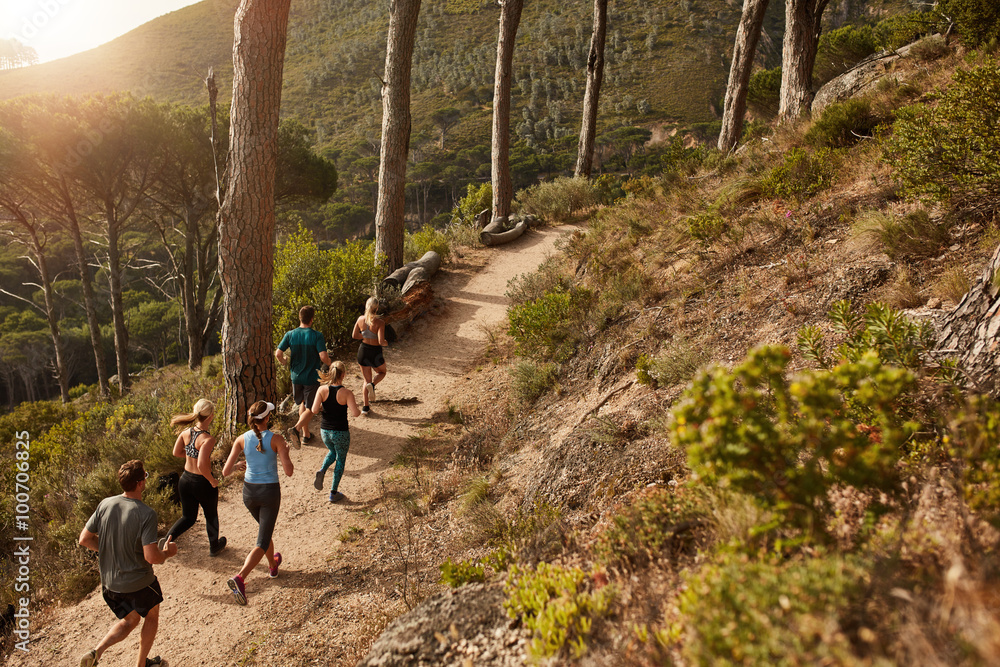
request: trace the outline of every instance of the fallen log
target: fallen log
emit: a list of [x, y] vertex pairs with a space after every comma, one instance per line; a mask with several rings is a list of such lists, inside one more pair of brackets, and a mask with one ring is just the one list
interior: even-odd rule
[[522, 235], [529, 227], [527, 220], [520, 220], [510, 229], [505, 228], [508, 222], [508, 218], [496, 218], [480, 232], [480, 239], [483, 244], [487, 246], [491, 246], [498, 245], [512, 241]]
[[436, 251], [427, 251], [418, 261], [410, 262], [399, 268], [383, 279], [382, 283], [383, 287], [392, 287], [399, 288], [404, 287], [411, 272], [417, 268], [422, 268], [425, 273], [424, 281], [436, 272], [440, 266], [441, 262], [441, 257]]

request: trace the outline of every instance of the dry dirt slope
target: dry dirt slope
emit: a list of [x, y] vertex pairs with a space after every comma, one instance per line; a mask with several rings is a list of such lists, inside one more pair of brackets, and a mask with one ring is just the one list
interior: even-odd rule
[[[400, 445], [440, 408], [444, 397], [483, 343], [484, 327], [505, 317], [507, 281], [534, 269], [553, 251], [554, 243], [568, 228], [535, 230], [510, 244], [489, 251], [479, 272], [446, 267], [434, 280], [437, 306], [386, 354], [390, 376], [380, 385], [372, 417], [355, 420], [352, 425], [352, 445], [342, 489], [348, 500], [335, 506], [327, 503], [327, 492], [313, 489], [313, 474], [327, 451], [318, 441], [291, 452], [296, 474], [282, 481], [282, 506], [274, 540], [285, 561], [278, 579], [267, 579], [265, 564], [259, 565], [247, 581], [248, 607], [236, 606], [224, 582], [237, 570], [256, 537], [256, 527], [241, 502], [241, 484], [226, 487], [220, 505], [221, 532], [229, 539], [229, 548], [216, 559], [207, 558], [207, 540], [201, 520], [179, 540], [179, 556], [156, 568], [165, 595], [159, 631], [152, 655], [162, 655], [174, 666], [260, 664], [351, 664], [368, 649], [355, 639], [373, 624], [384, 623], [384, 612], [399, 604], [356, 578], [340, 581], [328, 563], [351, 548], [337, 539], [351, 526], [362, 525], [377, 501], [377, 478], [390, 467]], [[80, 654], [96, 645], [114, 619], [97, 590], [81, 603], [55, 610], [34, 629], [30, 653], [11, 656], [12, 665], [76, 665]], [[138, 633], [105, 652], [100, 667], [133, 665], [138, 644]], [[361, 375], [353, 369], [347, 384], [360, 396]]]

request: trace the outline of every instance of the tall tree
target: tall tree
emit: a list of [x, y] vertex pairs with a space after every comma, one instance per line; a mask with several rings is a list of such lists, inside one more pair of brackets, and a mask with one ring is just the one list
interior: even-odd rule
[[[22, 159], [14, 165], [21, 182], [31, 193], [32, 200], [40, 212], [68, 232], [73, 243], [91, 344], [97, 373], [99, 390], [104, 397], [109, 395], [108, 375], [90, 258], [84, 243], [84, 233], [92, 226], [86, 213], [82, 211], [70, 183], [69, 173], [80, 163], [80, 152], [87, 150], [100, 133], [88, 135], [82, 129], [78, 119], [78, 102], [69, 98], [23, 98], [0, 105], [0, 125], [15, 129], [27, 149], [19, 153]], [[102, 124], [101, 130], [111, 130], [111, 124]]]
[[123, 288], [126, 270], [133, 258], [133, 248], [125, 245], [125, 237], [162, 167], [162, 148], [165, 142], [165, 125], [160, 108], [149, 100], [138, 101], [126, 96], [92, 97], [80, 106], [80, 120], [87, 144], [86, 150], [80, 151], [78, 163], [69, 170], [71, 180], [89, 201], [100, 220], [104, 247], [100, 261], [108, 276], [119, 387], [122, 393], [126, 393], [130, 385], [128, 353], [128, 332], [123, 301]]
[[383, 108], [378, 196], [375, 220], [375, 260], [388, 273], [403, 265], [406, 170], [411, 127], [410, 88], [412, 57], [417, 21], [421, 0], [390, 0], [385, 70], [382, 92]]
[[812, 88], [812, 73], [816, 57], [821, 30], [821, 18], [829, 0], [786, 0], [785, 27], [782, 55], [782, 77], [779, 104], [779, 120], [789, 120], [797, 117], [809, 108], [814, 95]]
[[593, 29], [587, 65], [587, 81], [584, 99], [582, 123], [578, 149], [578, 155], [574, 175], [578, 177], [589, 177], [592, 172], [599, 97], [603, 79], [604, 59], [607, 25], [607, 0], [594, 0]]
[[500, 15], [493, 101], [492, 146], [491, 162], [492, 166], [492, 210], [494, 220], [507, 218], [510, 214], [513, 195], [513, 187], [510, 171], [510, 113], [513, 53], [524, 0], [497, 0], [501, 7]]
[[733, 149], [741, 136], [746, 105], [748, 86], [755, 54], [769, 0], [744, 0], [742, 15], [737, 31], [728, 83], [725, 96], [721, 131], [718, 142], [719, 151], [728, 152]]
[[225, 424], [231, 432], [245, 419], [249, 405], [259, 399], [273, 399], [276, 393], [272, 333], [272, 304], [275, 221], [275, 180], [278, 150], [277, 142], [284, 56], [290, 0], [241, 0], [235, 16], [233, 57], [234, 73], [229, 152], [225, 197], [219, 212], [219, 269], [224, 298], [222, 335], [223, 345], [223, 369], [226, 386]]
[[[39, 308], [46, 318], [54, 351], [55, 365], [55, 375], [59, 386], [62, 403], [69, 402], [69, 376], [67, 371], [66, 352], [59, 324], [59, 314], [56, 307], [53, 280], [48, 262], [47, 245], [52, 230], [44, 221], [40, 221], [34, 214], [28, 211], [19, 193], [14, 187], [14, 180], [3, 167], [10, 163], [6, 160], [10, 155], [1, 155], [0, 160], [0, 210], [6, 214], [0, 218], [0, 228], [16, 241], [24, 246], [29, 254], [28, 259], [38, 273], [44, 301], [44, 308]], [[33, 307], [39, 307], [33, 301], [25, 300]]]
[[164, 166], [150, 193], [150, 199], [156, 205], [149, 212], [152, 225], [159, 235], [168, 259], [168, 270], [176, 286], [176, 295], [181, 303], [188, 346], [188, 367], [194, 369], [200, 365], [221, 312], [222, 292], [217, 283], [218, 239], [216, 184], [216, 165], [212, 149], [212, 121], [205, 111], [179, 107], [167, 111], [171, 139], [165, 148]]

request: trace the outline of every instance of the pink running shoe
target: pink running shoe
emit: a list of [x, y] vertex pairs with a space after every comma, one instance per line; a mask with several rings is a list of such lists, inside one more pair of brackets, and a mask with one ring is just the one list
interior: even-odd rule
[[269, 577], [273, 579], [278, 577], [278, 569], [282, 562], [282, 557], [279, 552], [275, 552], [274, 556], [275, 564], [273, 568], [269, 568]]

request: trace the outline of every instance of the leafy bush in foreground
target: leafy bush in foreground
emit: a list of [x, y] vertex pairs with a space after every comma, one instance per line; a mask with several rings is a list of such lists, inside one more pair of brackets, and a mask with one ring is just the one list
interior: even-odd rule
[[774, 554], [755, 560], [742, 553], [724, 553], [689, 577], [687, 589], [680, 596], [679, 606], [685, 632], [676, 636], [675, 641], [682, 640], [682, 649], [690, 664], [739, 665], [872, 664], [857, 657], [847, 632], [857, 624], [852, 607], [865, 595], [869, 564], [853, 556], [798, 557], [788, 560]]
[[[869, 350], [859, 360], [844, 362], [828, 370], [806, 371], [790, 379], [785, 376], [791, 353], [784, 347], [763, 347], [752, 350], [745, 361], [731, 371], [720, 368], [700, 373], [673, 414], [672, 432], [674, 444], [687, 450], [690, 467], [701, 479], [747, 493], [778, 514], [788, 526], [795, 526], [822, 540], [828, 538], [826, 520], [833, 514], [828, 492], [838, 485], [893, 493], [898, 487], [899, 448], [916, 429], [916, 424], [902, 422], [896, 408], [900, 400], [915, 388], [915, 376], [908, 370], [884, 364], [875, 352]], [[875, 501], [868, 511], [886, 509]]]

